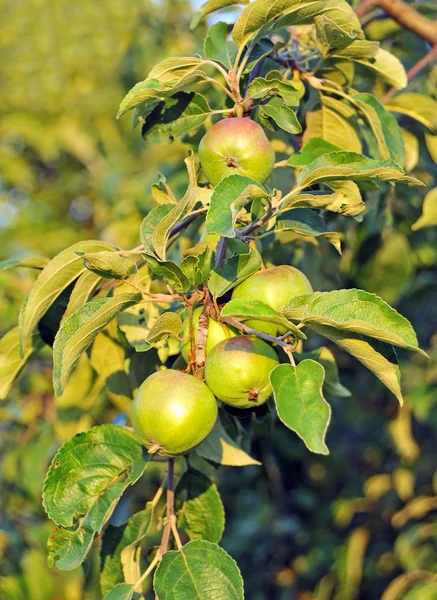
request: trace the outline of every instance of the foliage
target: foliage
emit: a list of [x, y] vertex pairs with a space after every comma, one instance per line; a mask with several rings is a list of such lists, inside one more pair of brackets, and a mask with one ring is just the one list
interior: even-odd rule
[[[188, 34], [190, 12], [182, 1], [158, 9], [134, 3], [129, 17], [115, 3], [106, 5], [112, 26], [106, 30], [89, 12], [86, 28], [96, 23], [104, 57], [91, 42], [91, 86], [75, 87], [59, 101], [51, 93], [49, 73], [40, 81], [32, 74], [29, 97], [22, 101], [20, 71], [6, 69], [13, 90], [0, 123], [4, 144], [0, 160], [7, 166], [2, 200], [6, 222], [16, 199], [14, 223], [6, 231], [1, 280], [5, 285], [0, 300], [9, 328], [0, 342], [6, 518], [1, 522], [0, 549], [6, 560], [0, 587], [8, 598], [54, 598], [61, 585], [64, 597], [108, 598], [243, 598], [243, 581], [235, 557], [245, 579], [246, 597], [335, 599], [432, 597], [435, 590], [435, 483], [433, 447], [435, 436], [435, 302], [435, 212], [437, 108], [435, 68], [409, 82], [405, 70], [424, 55], [424, 42], [389, 19], [372, 19], [363, 27], [346, 0], [307, 3], [255, 0], [250, 3], [205, 2], [190, 23], [203, 49], [197, 53]], [[189, 456], [163, 465], [150, 457], [129, 428], [132, 399], [143, 379], [160, 368], [186, 368], [202, 379], [209, 316], [272, 344], [282, 363], [271, 372], [272, 401], [249, 412], [221, 406], [215, 428]], [[200, 138], [218, 118], [253, 117], [268, 133], [276, 153], [275, 169], [265, 185], [242, 175], [229, 175], [213, 188], [204, 178], [196, 153]], [[258, 301], [231, 300], [231, 291], [265, 264], [292, 264], [306, 271], [316, 292], [291, 299], [281, 310]], [[187, 365], [180, 356], [182, 320], [197, 305], [203, 307], [196, 336], [190, 323], [191, 350]], [[217, 21], [208, 28], [203, 22], [219, 9], [232, 7], [235, 24]], [[130, 110], [147, 144], [130, 135], [123, 115]], [[280, 333], [274, 336], [249, 326], [252, 321], [274, 323]], [[132, 87], [120, 104], [118, 126], [111, 113], [127, 82]], [[46, 570], [44, 540], [49, 537], [49, 562], [72, 573]], [[44, 510], [56, 526], [50, 535], [39, 498], [42, 489]], [[152, 22], [145, 35], [138, 26], [145, 14]], [[5, 56], [13, 56], [17, 48], [13, 40], [5, 45]], [[65, 78], [78, 67], [65, 60]], [[9, 23], [14, 32], [21, 23], [19, 13]], [[53, 259], [28, 256], [43, 251]], [[148, 78], [133, 86], [146, 69]], [[74, 569], [86, 560], [86, 571]], [[149, 59], [164, 58], [154, 67]]]

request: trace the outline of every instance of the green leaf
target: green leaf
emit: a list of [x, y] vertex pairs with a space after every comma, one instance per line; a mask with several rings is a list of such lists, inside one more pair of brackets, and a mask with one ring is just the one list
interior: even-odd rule
[[317, 35], [318, 45], [325, 57], [332, 51], [341, 50], [351, 45], [352, 43], [361, 32], [360, 28], [355, 32], [350, 33], [336, 23], [326, 15], [322, 14], [314, 17]]
[[279, 128], [291, 134], [296, 134], [301, 132], [302, 128], [298, 120], [294, 111], [286, 105], [283, 99], [279, 97], [273, 97], [266, 103], [259, 106], [259, 115], [265, 119], [272, 119]]
[[136, 345], [136, 350], [140, 352], [149, 350], [157, 342], [163, 339], [167, 339], [170, 335], [178, 339], [183, 326], [183, 322], [179, 314], [171, 312], [166, 312], [160, 315], [153, 325], [144, 343]]
[[220, 21], [211, 26], [207, 31], [204, 42], [204, 55], [209, 59], [214, 60], [219, 62], [228, 69], [233, 67], [238, 49], [234, 42], [227, 39], [232, 28], [231, 24]]
[[250, 46], [247, 50], [250, 54], [244, 69], [243, 73], [246, 74], [250, 73], [258, 62], [269, 55], [274, 51], [275, 46], [271, 40], [268, 37], [259, 39], [255, 44]]
[[402, 406], [403, 400], [400, 385], [400, 370], [395, 350], [391, 345], [357, 334], [322, 325], [312, 324], [311, 328], [319, 334], [332, 341], [353, 356], [374, 373], [379, 380], [394, 394]]
[[60, 294], [86, 270], [82, 260], [75, 252], [92, 252], [102, 250], [113, 250], [112, 246], [106, 243], [92, 240], [77, 243], [63, 251], [50, 261], [40, 274], [35, 283], [22, 310], [20, 317], [20, 345], [22, 349], [26, 347], [29, 338], [38, 322]]
[[130, 260], [121, 256], [117, 252], [103, 251], [90, 253], [80, 254], [81, 257], [86, 268], [90, 271], [102, 277], [112, 279], [123, 279], [127, 277], [136, 270], [135, 264]]
[[274, 96], [280, 96], [287, 106], [298, 106], [300, 98], [300, 91], [293, 82], [285, 79], [279, 71], [272, 71], [265, 77], [256, 77], [250, 84], [247, 91], [247, 98], [258, 99], [264, 100]]
[[79, 308], [85, 304], [90, 298], [97, 286], [102, 280], [101, 276], [89, 271], [85, 271], [78, 279], [69, 298], [67, 307], [62, 316], [62, 322], [66, 320], [70, 316]]
[[12, 258], [0, 261], [0, 270], [6, 270], [14, 268], [30, 268], [34, 269], [41, 270], [45, 268], [49, 262], [49, 259], [45, 257], [29, 257], [27, 258], [20, 258], [14, 259]]
[[241, 449], [237, 443], [231, 438], [223, 426], [219, 416], [212, 430], [205, 440], [201, 444], [196, 447], [195, 451], [200, 457], [218, 464], [229, 466], [237, 466], [258, 465], [262, 464], [254, 459]]
[[110, 525], [105, 530], [102, 541], [101, 556], [101, 567], [100, 582], [102, 593], [109, 593], [112, 587], [125, 582], [130, 584], [137, 583], [127, 578], [123, 568], [123, 562], [127, 565], [135, 551], [139, 542], [148, 535], [151, 527], [153, 516], [153, 511], [151, 503], [148, 503], [145, 509], [134, 514], [124, 526], [117, 527]]
[[193, 29], [211, 13], [226, 7], [231, 6], [238, 4], [248, 4], [250, 0], [209, 0], [201, 5], [200, 8], [194, 15], [191, 22], [190, 28]]
[[[346, 216], [356, 216], [365, 211], [365, 204], [362, 200], [359, 193], [357, 199], [354, 194], [346, 194], [350, 190], [345, 186], [346, 189], [342, 190], [342, 186], [338, 186], [339, 191], [334, 193], [329, 193], [321, 191], [299, 193], [292, 197], [289, 201], [284, 204], [284, 207], [291, 208], [314, 208], [323, 209], [342, 214]], [[353, 182], [346, 181], [337, 183], [351, 184], [356, 187]], [[330, 187], [334, 182], [329, 183]]]
[[278, 365], [270, 374], [270, 378], [279, 418], [285, 425], [299, 435], [310, 451], [321, 454], [330, 454], [325, 442], [325, 437], [331, 415], [331, 410], [329, 405], [323, 397], [322, 390], [325, 373], [323, 366], [313, 360], [304, 360], [296, 366], [285, 364]]
[[360, 153], [362, 149], [360, 138], [358, 134], [359, 129], [356, 117], [356, 112], [350, 105], [336, 99], [323, 95], [321, 98], [321, 107], [306, 113], [306, 128], [303, 137], [304, 144], [307, 144], [310, 139], [315, 137], [319, 137], [332, 144], [347, 151]]
[[294, 167], [306, 166], [322, 155], [333, 152], [340, 151], [341, 148], [329, 142], [322, 138], [314, 137], [307, 142], [300, 151], [292, 155], [287, 161], [287, 165]]
[[415, 231], [425, 227], [430, 227], [437, 226], [437, 187], [429, 191], [425, 197], [423, 204], [422, 210], [422, 214], [418, 220], [412, 225], [412, 230]]
[[406, 72], [402, 64], [399, 59], [389, 52], [379, 47], [378, 47], [372, 58], [368, 59], [350, 58], [375, 72], [379, 77], [397, 89], [402, 89], [406, 87], [408, 82]]
[[224, 508], [216, 485], [205, 475], [199, 471], [190, 468], [182, 477], [178, 485], [177, 493], [178, 497], [183, 493], [186, 495], [181, 509], [178, 514], [178, 527], [182, 528], [191, 540], [198, 539], [206, 540], [210, 542], [217, 543], [221, 540], [225, 525], [225, 517]]
[[323, 237], [333, 245], [337, 251], [341, 254], [341, 234], [328, 230], [321, 216], [313, 210], [302, 208], [295, 209], [286, 211], [280, 214], [276, 221], [275, 229], [277, 232], [290, 230], [302, 236], [317, 237]]
[[374, 57], [378, 50], [379, 46], [379, 42], [362, 39], [358, 39], [353, 41], [350, 45], [345, 48], [340, 50], [338, 48], [335, 52], [336, 56], [354, 60], [355, 59], [370, 59]]
[[212, 268], [212, 259], [213, 251], [208, 245], [200, 255], [192, 255], [186, 256], [180, 264], [180, 268], [189, 281], [192, 286], [199, 286], [205, 284], [205, 283], [209, 276]]
[[211, 113], [211, 109], [205, 98], [200, 94], [192, 92], [189, 93], [181, 91], [174, 94], [156, 106], [144, 120], [142, 127], [142, 136], [147, 139], [153, 142], [173, 142], [175, 138], [180, 137], [191, 130], [200, 127]]
[[13, 383], [20, 371], [32, 354], [40, 349], [44, 345], [39, 335], [35, 333], [29, 340], [24, 351], [23, 356], [20, 355], [19, 338], [19, 334], [18, 327], [14, 327], [0, 339], [0, 400], [6, 399]]
[[343, 0], [310, 0], [304, 3], [297, 0], [255, 0], [243, 10], [235, 24], [232, 37], [239, 46], [244, 46], [253, 37], [264, 33], [273, 28], [277, 29], [291, 25], [308, 24], [314, 22], [314, 17], [322, 14], [326, 16], [339, 27], [343, 29], [347, 34], [363, 36], [360, 24], [351, 7]]
[[392, 159], [401, 166], [405, 166], [405, 147], [401, 130], [396, 120], [372, 94], [363, 93], [350, 96], [354, 103], [356, 103], [368, 122], [377, 143], [379, 158], [386, 159]]
[[49, 542], [49, 564], [68, 570], [74, 569], [82, 563], [91, 545], [95, 534], [100, 532], [114, 510], [121, 496], [128, 486], [136, 482], [145, 470], [149, 458], [133, 433], [125, 429], [111, 425], [101, 425], [70, 439], [56, 454], [50, 466], [43, 488], [43, 505], [50, 519], [60, 526], [53, 534]]
[[[437, 164], [437, 135], [425, 134], [425, 140], [427, 149], [430, 155], [432, 160]], [[418, 141], [417, 144], [418, 146]]]
[[321, 364], [325, 370], [325, 377], [323, 387], [325, 392], [334, 396], [341, 397], [351, 397], [351, 392], [346, 387], [342, 385], [339, 379], [339, 375], [337, 366], [334, 355], [332, 353], [327, 347], [324, 346], [309, 352], [301, 353], [295, 353], [294, 355], [299, 362], [305, 359], [311, 359]]
[[188, 170], [189, 180], [189, 185], [187, 191], [184, 196], [167, 214], [163, 216], [161, 220], [154, 229], [152, 236], [152, 246], [158, 258], [164, 261], [166, 260], [166, 246], [173, 226], [187, 211], [191, 210], [197, 199], [196, 193], [198, 188], [196, 179], [197, 171], [197, 167], [196, 160], [193, 154], [191, 154], [185, 161]]
[[167, 552], [163, 555], [154, 577], [154, 589], [160, 600], [208, 600], [214, 598], [214, 600], [244, 600], [243, 580], [237, 565], [233, 559], [220, 547], [207, 541], [201, 540], [195, 540], [188, 543], [179, 550]]
[[308, 187], [314, 184], [329, 181], [346, 179], [358, 182], [375, 180], [380, 181], [400, 182], [410, 185], [423, 185], [420, 181], [412, 177], [406, 175], [402, 168], [392, 160], [384, 161], [370, 159], [360, 154], [339, 151], [323, 155], [315, 160], [301, 171], [297, 179], [297, 185], [302, 188]]
[[423, 125], [433, 133], [437, 133], [437, 101], [431, 97], [424, 94], [414, 93], [404, 93], [393, 98], [385, 105], [386, 109], [396, 113], [403, 114], [417, 121]]
[[254, 198], [265, 198], [269, 195], [265, 190], [261, 184], [250, 178], [236, 174], [225, 178], [215, 186], [210, 205], [206, 218], [206, 229], [207, 233], [216, 233], [233, 239], [236, 235], [234, 229], [238, 214], [242, 208]]
[[259, 269], [261, 265], [261, 255], [256, 251], [251, 249], [245, 244], [243, 244], [244, 248], [239, 251], [242, 253], [234, 253], [231, 257], [227, 258], [226, 263], [223, 267], [214, 267], [208, 280], [208, 289], [215, 298], [221, 296], [234, 287], [243, 280]]
[[[327, 325], [345, 331], [349, 331], [378, 339], [387, 343], [399, 346], [414, 351], [420, 351], [415, 333], [409, 321], [377, 296], [363, 290], [350, 289], [328, 292], [317, 292], [315, 296], [304, 308], [302, 316], [302, 324], [311, 326], [315, 324]], [[284, 308], [284, 314], [288, 316], [288, 309], [293, 306], [294, 298]]]
[[273, 308], [263, 302], [254, 300], [243, 300], [235, 299], [230, 301], [223, 307], [221, 315], [224, 317], [232, 317], [241, 321], [256, 320], [275, 324], [284, 329], [284, 333], [291, 331], [299, 339], [306, 339], [305, 334], [300, 330], [295, 325]]
[[110, 590], [105, 596], [103, 600], [130, 600], [133, 598], [134, 590], [134, 586], [130, 584], [124, 583], [120, 583]]
[[200, 81], [206, 79], [206, 74], [199, 69], [204, 63], [203, 59], [196, 57], [176, 57], [164, 60], [154, 67], [148, 76], [146, 80], [137, 84], [130, 90], [121, 103], [117, 116], [118, 119], [129, 110], [136, 107], [143, 106], [146, 110], [140, 114], [143, 121], [154, 110], [159, 103], [181, 91], [187, 91], [187, 88]]
[[54, 363], [53, 374], [53, 384], [56, 396], [60, 396], [75, 364], [81, 353], [85, 351], [95, 339], [98, 333], [104, 329], [120, 312], [142, 300], [142, 295], [138, 293], [127, 293], [108, 298], [95, 299], [81, 307], [62, 324], [55, 338], [53, 349], [53, 359]]
[[165, 203], [167, 204], [162, 204], [152, 209], [143, 220], [140, 229], [140, 238], [144, 248], [144, 253], [147, 254], [154, 255], [155, 253], [153, 246], [153, 235], [156, 228], [161, 221], [171, 212], [175, 205], [172, 203]]
[[150, 269], [159, 277], [163, 279], [177, 292], [187, 292], [191, 286], [190, 282], [178, 264], [171, 261], [161, 261], [152, 256], [146, 255], [145, 258]]

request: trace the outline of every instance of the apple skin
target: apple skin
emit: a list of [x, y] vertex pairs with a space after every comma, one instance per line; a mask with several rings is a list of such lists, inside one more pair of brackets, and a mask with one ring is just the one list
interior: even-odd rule
[[[232, 296], [233, 299], [249, 300], [256, 300], [261, 301], [280, 312], [288, 302], [295, 296], [313, 293], [313, 289], [309, 280], [303, 273], [294, 267], [287, 265], [282, 265], [262, 270], [257, 272], [245, 280], [234, 289]], [[244, 322], [247, 326], [257, 330], [274, 336], [278, 335], [278, 326], [274, 324], [261, 321], [252, 320]]]
[[[208, 330], [205, 347], [206, 356], [211, 351], [213, 347], [223, 340], [228, 339], [237, 335], [234, 329], [230, 328], [225, 324], [209, 317]], [[199, 320], [202, 311], [202, 307], [198, 307], [193, 312], [193, 322], [194, 336], [197, 336]], [[189, 358], [188, 356], [190, 348], [190, 342], [189, 340], [181, 344], [181, 353], [185, 361], [188, 363]], [[189, 337], [189, 319], [187, 318], [184, 322], [184, 326], [182, 332], [182, 337], [185, 339]]]
[[132, 422], [134, 430], [139, 438], [147, 447], [150, 453], [156, 453], [163, 456], [174, 456], [187, 453], [205, 439], [215, 424], [218, 412], [216, 399], [213, 394], [201, 380], [189, 374], [170, 369], [156, 372], [146, 379], [139, 388], [135, 396], [132, 413]]
[[207, 358], [205, 368], [205, 374], [206, 384], [218, 399], [227, 404], [237, 408], [255, 408], [267, 401], [272, 392], [269, 376], [271, 372], [279, 363], [276, 353], [267, 343], [255, 337], [249, 336], [237, 336], [219, 343], [212, 349]]
[[263, 129], [260, 125], [248, 118], [239, 117], [222, 120], [216, 123], [209, 129], [200, 142], [198, 151], [201, 165], [205, 176], [212, 185], [216, 185], [224, 178], [233, 174], [243, 175], [262, 183], [266, 180], [272, 171], [275, 160], [275, 153]]

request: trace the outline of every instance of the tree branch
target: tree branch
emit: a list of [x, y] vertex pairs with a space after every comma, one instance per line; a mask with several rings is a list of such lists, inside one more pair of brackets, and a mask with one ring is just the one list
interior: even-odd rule
[[429, 43], [433, 46], [437, 45], [437, 23], [427, 18], [422, 15], [410, 5], [402, 0], [363, 0], [358, 6], [356, 10], [356, 14], [358, 18], [362, 18], [371, 10], [377, 7], [381, 9], [400, 25], [404, 28], [410, 31]]
[[[437, 59], [437, 45], [420, 60], [407, 72], [408, 82], [415, 78], [424, 68], [434, 60]], [[398, 90], [393, 87], [383, 96], [383, 101], [386, 102], [392, 98], [396, 94]]]

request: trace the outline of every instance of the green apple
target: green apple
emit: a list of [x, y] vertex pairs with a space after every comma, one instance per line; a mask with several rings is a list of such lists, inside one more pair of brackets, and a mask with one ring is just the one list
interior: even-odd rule
[[262, 183], [266, 180], [272, 171], [275, 160], [275, 154], [272, 146], [260, 125], [248, 118], [237, 117], [222, 120], [214, 124], [203, 137], [199, 145], [199, 157], [201, 166], [206, 177], [212, 185], [216, 185], [224, 178], [232, 174], [238, 174], [246, 176]]
[[207, 358], [205, 368], [205, 376], [206, 384], [218, 399], [225, 403], [238, 408], [254, 408], [266, 402], [272, 391], [269, 377], [272, 370], [279, 362], [275, 351], [265, 342], [256, 337], [246, 336], [237, 336], [219, 343], [212, 349]]
[[[237, 334], [234, 330], [223, 323], [209, 317], [208, 326], [208, 330], [205, 347], [206, 356], [210, 352], [213, 347], [223, 340], [236, 336]], [[199, 323], [199, 318], [202, 311], [202, 307], [198, 307], [193, 312], [193, 318], [194, 340], [196, 339]], [[181, 352], [184, 359], [188, 364], [190, 345], [190, 340], [181, 343]], [[187, 318], [184, 322], [184, 326], [182, 332], [182, 336], [185, 341], [189, 336], [189, 319]]]
[[215, 423], [218, 411], [216, 399], [213, 394], [201, 380], [189, 374], [170, 369], [156, 372], [146, 379], [138, 390], [133, 403], [132, 422], [135, 433], [146, 446], [151, 454], [155, 453], [165, 456], [174, 456], [187, 453], [201, 442], [209, 434]]
[[[310, 282], [304, 273], [294, 267], [287, 265], [282, 265], [258, 271], [248, 278], [235, 288], [232, 295], [232, 299], [253, 300], [261, 301], [280, 312], [288, 302], [295, 296], [313, 293], [313, 289]], [[244, 322], [247, 326], [262, 332], [272, 335], [278, 335], [278, 326], [267, 322], [252, 320]]]

